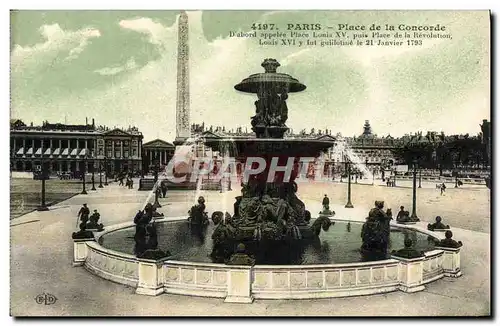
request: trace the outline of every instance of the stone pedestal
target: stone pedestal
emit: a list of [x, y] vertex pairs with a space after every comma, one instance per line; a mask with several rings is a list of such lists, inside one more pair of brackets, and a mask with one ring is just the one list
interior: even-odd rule
[[231, 269], [227, 272], [228, 276], [227, 295], [224, 302], [231, 303], [252, 303], [254, 299], [251, 292], [252, 276], [252, 267], [248, 266], [231, 266]]
[[443, 257], [443, 262], [442, 266], [443, 266], [444, 275], [448, 277], [460, 277], [462, 274], [460, 268], [460, 248], [437, 247], [434, 249], [444, 250]]
[[138, 270], [139, 279], [138, 284], [136, 291], [136, 294], [147, 295], [152, 296], [156, 296], [164, 292], [164, 283], [162, 271], [162, 267], [165, 259], [160, 260], [138, 259], [139, 263]]
[[89, 242], [93, 242], [96, 240], [93, 238], [86, 238], [84, 239], [74, 239], [74, 248], [73, 265], [74, 267], [81, 266], [83, 265], [86, 259], [88, 254], [88, 250], [87, 243]]
[[398, 274], [398, 278], [400, 282], [399, 290], [410, 293], [424, 290], [425, 288], [423, 284], [423, 262], [426, 257], [422, 257], [409, 259], [396, 256], [391, 256], [391, 258], [399, 260]]

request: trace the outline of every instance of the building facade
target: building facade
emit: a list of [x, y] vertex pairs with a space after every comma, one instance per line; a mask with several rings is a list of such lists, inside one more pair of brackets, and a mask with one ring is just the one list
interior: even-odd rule
[[151, 172], [152, 165], [157, 164], [164, 166], [168, 164], [173, 155], [175, 151], [175, 146], [172, 144], [160, 139], [156, 139], [148, 142], [142, 145], [143, 150], [142, 155], [142, 163], [145, 173]]
[[116, 128], [111, 130], [104, 127], [96, 127], [95, 123], [82, 125], [52, 124], [45, 122], [40, 126], [27, 126], [19, 120], [11, 121], [10, 140], [10, 159], [12, 171], [34, 171], [43, 164], [51, 174], [62, 173], [70, 173], [76, 176], [84, 172], [91, 172], [106, 171], [111, 175], [123, 171], [133, 172], [142, 170], [142, 135], [134, 126], [125, 130]]

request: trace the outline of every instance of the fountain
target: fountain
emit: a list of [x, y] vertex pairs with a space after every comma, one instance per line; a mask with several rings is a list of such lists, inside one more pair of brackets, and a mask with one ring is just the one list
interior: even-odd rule
[[[238, 163], [230, 172], [242, 171], [241, 194], [235, 197], [232, 216], [229, 211], [228, 196], [234, 196], [229, 182], [222, 182], [221, 198], [209, 215], [210, 194], [204, 199], [199, 185], [187, 216], [169, 216], [156, 220], [150, 193], [144, 211], [139, 211], [133, 222], [108, 227], [94, 237], [86, 233], [74, 238], [74, 266], [83, 265], [93, 273], [116, 282], [136, 287], [136, 293], [150, 295], [166, 293], [225, 298], [225, 302], [252, 302], [253, 298], [274, 299], [309, 299], [373, 294], [398, 290], [409, 292], [424, 290], [424, 285], [445, 276], [460, 277], [460, 242], [453, 240], [449, 229], [444, 236], [419, 225], [400, 225], [391, 222], [392, 214], [390, 208], [384, 211], [384, 202], [376, 201], [364, 223], [354, 220], [342, 220], [330, 208], [330, 202], [325, 194], [322, 211], [315, 207], [316, 216], [311, 216], [304, 203], [297, 195], [297, 177], [302, 167], [307, 169], [309, 162], [333, 145], [333, 140], [286, 138], [288, 110], [286, 102], [288, 94], [302, 91], [307, 87], [287, 74], [275, 72], [280, 65], [275, 59], [265, 59], [262, 65], [266, 72], [251, 75], [235, 86], [236, 90], [257, 95], [256, 114], [251, 118], [255, 137], [235, 138], [212, 135], [204, 139], [205, 144], [221, 154], [225, 159], [218, 176], [226, 175], [230, 158]], [[153, 188], [158, 187], [161, 177], [155, 183]]]
[[[284, 244], [294, 240], [307, 239], [316, 236], [309, 225], [310, 221], [306, 217], [308, 213], [303, 202], [296, 195], [298, 187], [295, 181], [299, 172], [301, 158], [317, 158], [321, 151], [325, 151], [334, 144], [327, 140], [303, 139], [288, 139], [283, 136], [287, 130], [288, 108], [286, 102], [288, 94], [302, 91], [307, 87], [291, 76], [276, 71], [280, 64], [274, 59], [265, 59], [262, 65], [266, 72], [251, 75], [235, 86], [236, 90], [257, 95], [258, 99], [255, 103], [256, 113], [251, 119], [252, 128], [256, 138], [242, 138], [234, 139], [218, 137], [205, 138], [205, 144], [214, 150], [224, 153], [229, 148], [228, 143], [232, 143], [236, 160], [246, 166], [247, 179], [242, 183], [242, 194], [236, 198], [232, 222], [234, 230], [227, 238], [235, 248], [240, 243], [245, 243], [247, 250], [258, 256], [255, 251], [262, 250], [261, 244], [267, 242], [269, 250], [279, 251]], [[329, 219], [324, 217], [324, 230], [329, 228]]]

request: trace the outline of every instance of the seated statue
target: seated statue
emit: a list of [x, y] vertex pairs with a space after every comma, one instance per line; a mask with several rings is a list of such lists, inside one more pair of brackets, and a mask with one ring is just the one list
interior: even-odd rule
[[395, 256], [410, 259], [414, 258], [423, 257], [424, 256], [424, 252], [415, 250], [416, 249], [412, 248], [413, 245], [413, 241], [408, 238], [404, 240], [404, 248], [397, 251], [392, 251], [392, 255]]
[[456, 241], [452, 239], [453, 234], [452, 231], [449, 230], [445, 232], [445, 239], [442, 240], [436, 245], [442, 247], [455, 248], [459, 248], [463, 245], [461, 241]]
[[246, 249], [244, 244], [241, 243], [237, 245], [236, 253], [232, 255], [227, 263], [227, 265], [246, 265], [253, 266], [255, 263], [255, 259], [246, 254]]
[[330, 226], [334, 225], [336, 223], [331, 221], [329, 217], [324, 215], [320, 215], [314, 222], [310, 227], [313, 232], [314, 236], [319, 236], [321, 230], [325, 231], [325, 232], [329, 230]]
[[94, 210], [94, 212], [89, 218], [89, 222], [87, 222], [86, 229], [97, 229], [97, 231], [101, 231], [104, 229], [102, 223], [98, 223], [99, 219], [100, 219], [100, 215], [97, 210]]
[[189, 216], [188, 221], [190, 224], [195, 225], [205, 226], [209, 224], [208, 215], [205, 211], [205, 201], [204, 197], [200, 196], [198, 199], [198, 204], [191, 207], [191, 208], [188, 212]]
[[79, 225], [80, 230], [77, 232], [73, 232], [72, 235], [72, 239], [94, 239], [94, 235], [92, 231], [90, 231], [86, 230], [87, 223], [83, 222]]
[[429, 223], [427, 227], [428, 230], [433, 231], [437, 229], [448, 229], [451, 227], [448, 225], [444, 225], [442, 222], [442, 218], [439, 216], [437, 216], [435, 220], [436, 222], [432, 224]]

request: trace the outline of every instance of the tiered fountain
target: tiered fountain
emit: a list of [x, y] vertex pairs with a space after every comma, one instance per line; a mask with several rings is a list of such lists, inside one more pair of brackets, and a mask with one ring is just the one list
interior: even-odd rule
[[[257, 94], [258, 99], [255, 103], [256, 113], [251, 122], [256, 138], [234, 139], [219, 137], [205, 138], [205, 144], [221, 152], [229, 147], [234, 149], [235, 153], [230, 153], [239, 162], [244, 164], [247, 169], [257, 170], [259, 165], [254, 158], [262, 158], [265, 162], [265, 169], [260, 173], [249, 175], [242, 185], [242, 195], [237, 197], [234, 207], [234, 215], [231, 222], [232, 226], [230, 235], [223, 239], [214, 239], [231, 247], [240, 242], [244, 242], [249, 251], [258, 257], [257, 251], [262, 251], [261, 245], [265, 242], [267, 251], [272, 250], [281, 251], [283, 245], [289, 245], [289, 241], [311, 238], [318, 235], [321, 225], [326, 231], [330, 225], [328, 217], [321, 218], [313, 228], [309, 223], [311, 217], [304, 204], [296, 195], [298, 187], [295, 181], [299, 173], [301, 158], [310, 158], [319, 156], [320, 152], [328, 149], [334, 144], [329, 140], [287, 139], [283, 136], [289, 128], [285, 124], [288, 117], [287, 99], [289, 94], [305, 90], [306, 86], [287, 74], [276, 72], [280, 64], [274, 59], [265, 59], [262, 65], [266, 72], [253, 74], [235, 86], [236, 90], [247, 93]], [[288, 162], [293, 162], [293, 170], [273, 172], [271, 167], [273, 159], [275, 166], [285, 167]], [[226, 146], [226, 142], [232, 142], [233, 146]]]

